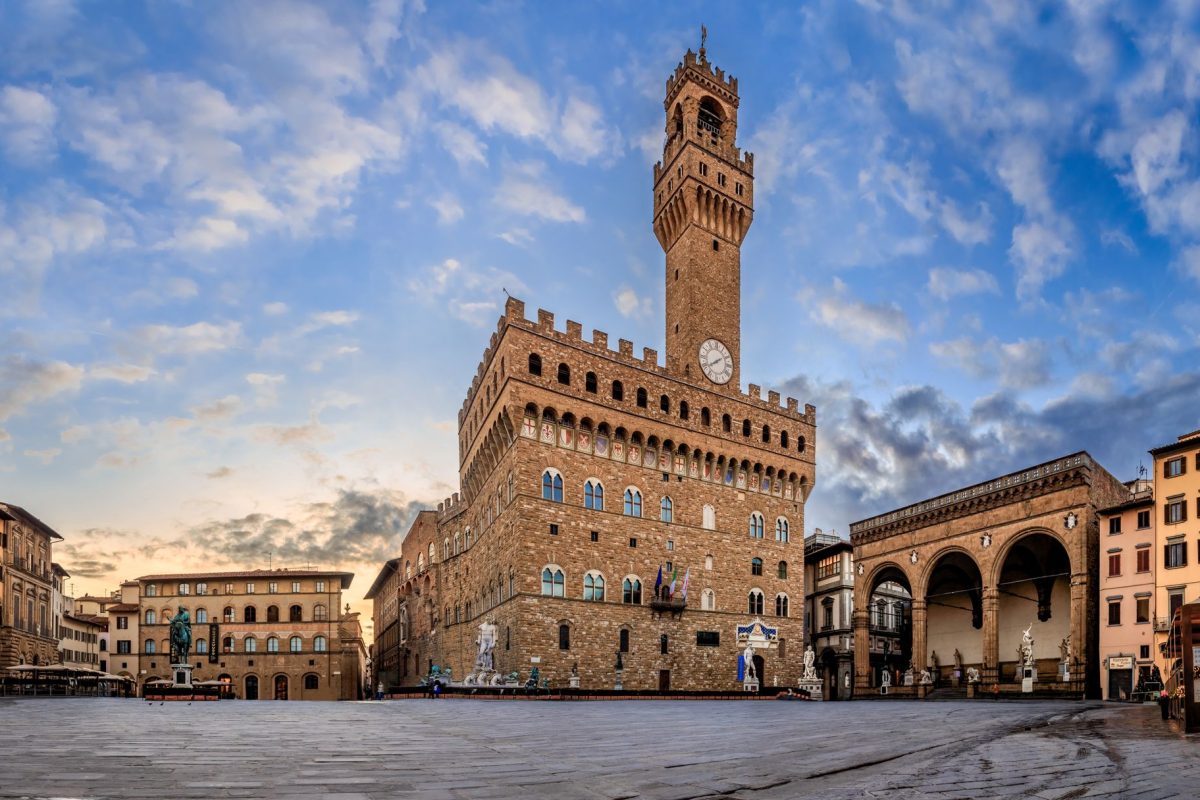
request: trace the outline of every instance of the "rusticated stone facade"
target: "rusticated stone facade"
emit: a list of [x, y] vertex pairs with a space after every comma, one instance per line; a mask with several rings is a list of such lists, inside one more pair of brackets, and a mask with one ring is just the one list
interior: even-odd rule
[[16, 505], [0, 502], [0, 670], [19, 664], [53, 664], [59, 662], [58, 633], [54, 609], [58, 586], [52, 558], [52, 545], [63, 537], [32, 514]]
[[[709, 64], [703, 50], [687, 54], [666, 86], [667, 136], [663, 162], [655, 166], [655, 232], [667, 255], [666, 365], [650, 347], [635, 357], [632, 342], [621, 339], [614, 351], [601, 330], [586, 340], [577, 321], [556, 329], [554, 315], [542, 309], [529, 321], [522, 301], [509, 298], [459, 414], [460, 492], [438, 506], [433, 533], [423, 514], [373, 587], [377, 630], [395, 630], [397, 643], [375, 648], [380, 664], [400, 664], [395, 683], [411, 685], [433, 665], [450, 666], [459, 678], [475, 664], [479, 625], [491, 619], [499, 627], [495, 669], [527, 675], [534, 664], [554, 686], [565, 686], [575, 666], [583, 688], [613, 688], [618, 650], [628, 689], [739, 690], [737, 628], [758, 618], [777, 630], [778, 646], [758, 652], [764, 685], [793, 685], [799, 680], [804, 639], [803, 507], [815, 480], [815, 408], [751, 384], [747, 393], [740, 386], [740, 243], [751, 221], [752, 157], [736, 148], [737, 82]], [[656, 578], [661, 567], [666, 584], [676, 575], [675, 608], [656, 604]], [[395, 616], [385, 617], [393, 574], [399, 575]]]
[[[1020, 690], [1018, 646], [1027, 627], [1034, 639], [1033, 654], [1040, 688], [1052, 686], [1091, 697], [1099, 697], [1097, 592], [1100, 510], [1130, 499], [1129, 490], [1084, 451], [851, 524], [851, 537], [856, 565], [855, 604], [855, 684], [858, 695], [874, 693], [881, 676], [867, 661], [872, 622], [868, 617], [868, 598], [883, 581], [894, 581], [912, 592], [910, 660], [917, 672], [928, 666], [941, 686], [954, 684], [955, 652], [964, 675], [969, 667], [979, 668], [985, 690], [998, 683], [1008, 690]], [[1060, 680], [1059, 668], [1065, 653], [1070, 669], [1070, 682]]]

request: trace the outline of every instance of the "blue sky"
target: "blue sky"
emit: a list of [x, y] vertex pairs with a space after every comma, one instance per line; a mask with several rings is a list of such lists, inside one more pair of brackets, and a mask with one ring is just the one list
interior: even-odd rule
[[508, 290], [529, 305], [662, 351], [663, 256], [650, 230], [651, 167], [662, 151], [664, 81], [706, 23], [709, 59], [740, 79], [739, 144], [756, 155], [756, 220], [743, 249], [743, 378], [818, 405], [818, 478], [806, 524], [845, 531], [850, 521], [1067, 452], [1088, 448], [1121, 479], [1133, 477], [1148, 448], [1198, 426], [1200, 320], [1200, 13], [1193, 2], [708, 4], [370, 3], [0, 3], [0, 497], [27, 507], [68, 537], [58, 554], [82, 592], [157, 568], [315, 563], [356, 569], [358, 597], [416, 512], [456, 490], [455, 415]]

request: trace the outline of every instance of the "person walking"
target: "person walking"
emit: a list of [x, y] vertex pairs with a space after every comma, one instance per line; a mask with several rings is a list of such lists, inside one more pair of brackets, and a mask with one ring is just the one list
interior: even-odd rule
[[1158, 702], [1161, 714], [1161, 718], [1165, 721], [1169, 719], [1169, 696], [1167, 691], [1165, 688], [1160, 691], [1158, 698]]

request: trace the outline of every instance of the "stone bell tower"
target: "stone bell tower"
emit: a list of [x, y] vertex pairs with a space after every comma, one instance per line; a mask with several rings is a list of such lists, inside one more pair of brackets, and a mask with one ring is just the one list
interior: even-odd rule
[[689, 50], [665, 85], [666, 139], [662, 161], [654, 167], [653, 230], [666, 255], [666, 353], [669, 372], [735, 393], [740, 391], [740, 246], [753, 217], [753, 155], [741, 152], [736, 144], [738, 82], [708, 62], [703, 41], [698, 54]]

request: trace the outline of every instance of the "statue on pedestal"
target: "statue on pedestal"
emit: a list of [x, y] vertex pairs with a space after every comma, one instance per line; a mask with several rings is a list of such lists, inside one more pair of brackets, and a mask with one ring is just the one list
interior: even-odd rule
[[479, 626], [479, 634], [476, 640], [477, 650], [477, 656], [475, 664], [477, 671], [492, 671], [494, 667], [494, 661], [493, 652], [498, 634], [498, 627], [490, 618]]
[[1065, 638], [1061, 640], [1059, 647], [1060, 651], [1060, 662], [1064, 664], [1069, 664], [1071, 656], [1070, 643], [1071, 635], [1069, 634]]
[[753, 659], [754, 657], [754, 650], [752, 646], [748, 644], [743, 652], [743, 656], [745, 667], [745, 682], [757, 682], [757, 677]]
[[975, 684], [980, 682], [980, 672], [975, 666], [968, 667], [966, 672], [967, 678], [967, 682], [970, 684]]
[[190, 628], [190, 615], [184, 607], [179, 606], [177, 614], [169, 621], [169, 630], [172, 664], [179, 664], [186, 663], [189, 657], [192, 640], [192, 636]]
[[801, 678], [801, 682], [815, 682], [818, 680], [815, 669], [815, 652], [810, 644], [803, 655], [803, 661], [804, 671]]
[[884, 669], [881, 675], [881, 686], [885, 688], [890, 688], [892, 684], [892, 678], [890, 670]]
[[930, 685], [932, 682], [930, 671], [926, 668], [921, 671], [920, 676], [920, 685]]
[[1022, 663], [1027, 667], [1033, 667], [1033, 651], [1034, 639], [1031, 634], [1032, 624], [1023, 632], [1021, 645]]

